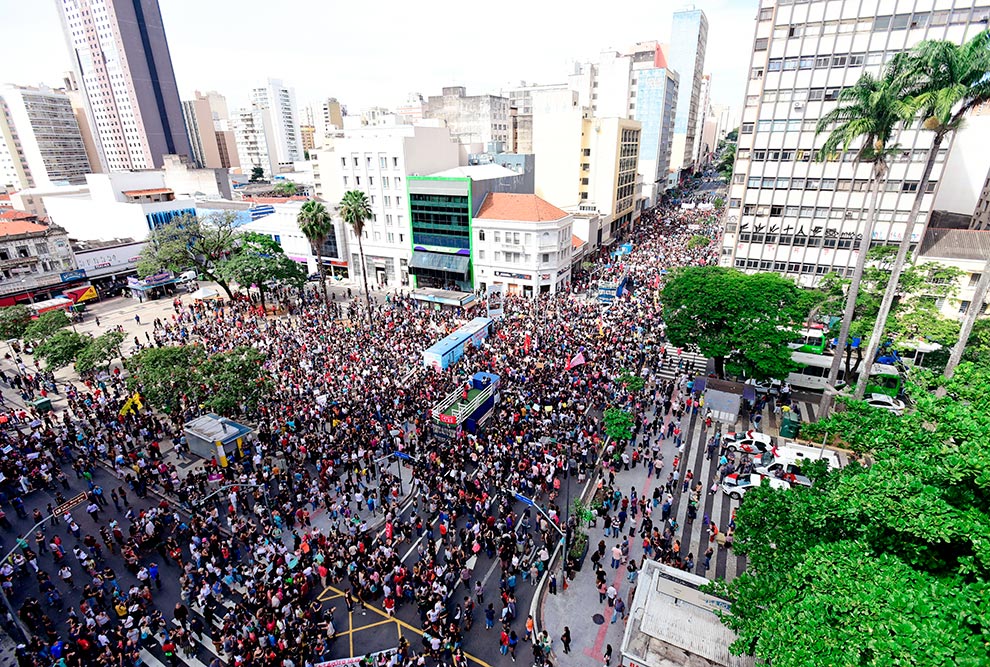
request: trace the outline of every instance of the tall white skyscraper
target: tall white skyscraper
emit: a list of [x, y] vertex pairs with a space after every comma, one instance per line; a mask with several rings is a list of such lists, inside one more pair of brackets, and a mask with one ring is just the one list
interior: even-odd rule
[[56, 183], [85, 184], [85, 176], [90, 170], [86, 149], [70, 100], [65, 93], [44, 87], [38, 88], [5, 85], [0, 87], [0, 187], [12, 186], [18, 189], [33, 187], [48, 187]]
[[57, 0], [63, 27], [77, 79], [85, 95], [88, 118], [104, 170], [152, 169], [162, 166], [164, 154], [191, 155], [166, 37], [157, 0]]
[[303, 160], [304, 152], [299, 128], [300, 124], [296, 106], [294, 89], [285, 87], [281, 80], [269, 78], [266, 86], [255, 88], [252, 92], [252, 104], [254, 109], [264, 111], [269, 117], [274, 143], [274, 155], [279, 164], [288, 164]]
[[692, 168], [697, 127], [698, 107], [704, 68], [708, 29], [707, 17], [701, 9], [692, 9], [674, 12], [668, 60], [669, 67], [677, 72], [680, 78], [671, 162], [672, 168]]
[[232, 120], [238, 158], [242, 172], [250, 175], [254, 168], [261, 168], [267, 179], [278, 173], [278, 163], [275, 146], [276, 141], [270, 115], [264, 109], [239, 109]]
[[892, 160], [881, 194], [872, 239], [862, 237], [868, 207], [871, 165], [855, 163], [856, 150], [820, 163], [812, 158], [827, 136], [815, 134], [818, 119], [835, 107], [841, 90], [854, 84], [866, 71], [876, 76], [892, 57], [924, 40], [935, 39], [963, 43], [988, 26], [990, 6], [974, 8], [972, 2], [957, 3], [954, 10], [943, 0], [917, 0], [911, 5], [890, 0], [815, 0], [795, 4], [793, 0], [760, 0], [733, 178], [731, 182], [721, 264], [747, 270], [777, 271], [810, 286], [829, 271], [850, 276], [859, 254], [873, 245], [898, 244], [906, 233], [920, 243], [942, 174], [948, 147], [941, 148], [919, 216], [914, 221], [908, 219], [931, 144], [932, 133], [914, 128], [901, 130], [892, 142], [900, 147], [900, 154]]

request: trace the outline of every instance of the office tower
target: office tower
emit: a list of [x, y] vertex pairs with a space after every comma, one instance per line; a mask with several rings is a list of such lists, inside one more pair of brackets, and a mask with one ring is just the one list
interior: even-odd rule
[[[706, 74], [702, 77], [696, 121], [693, 161], [697, 168], [703, 168], [715, 146], [711, 144], [711, 136], [714, 132], [715, 122], [711, 116], [712, 112], [711, 105], [711, 74]], [[706, 140], [706, 127], [710, 123], [711, 129]]]
[[296, 107], [294, 89], [285, 87], [281, 80], [269, 78], [266, 86], [255, 88], [252, 92], [252, 104], [255, 109], [263, 110], [269, 118], [274, 142], [273, 151], [278, 163], [287, 165], [302, 160], [304, 155], [299, 127], [300, 124]]
[[241, 109], [236, 112], [232, 121], [237, 153], [242, 173], [250, 175], [254, 168], [261, 168], [265, 178], [270, 178], [279, 172], [275, 146], [276, 140], [270, 116], [264, 109]]
[[229, 127], [226, 102], [222, 95], [212, 91], [205, 94], [196, 91], [195, 99], [182, 102], [185, 121], [191, 146], [193, 160], [198, 167], [213, 168], [233, 168], [239, 166], [236, 144], [234, 133]]
[[87, 117], [94, 136], [102, 168], [107, 171], [160, 168], [165, 154], [191, 155], [166, 37], [157, 0], [58, 0], [58, 5], [76, 76], [85, 95]]
[[869, 201], [871, 165], [855, 163], [856, 149], [824, 162], [813, 161], [814, 150], [823, 144], [827, 135], [815, 135], [818, 119], [836, 106], [840, 90], [853, 85], [866, 71], [876, 76], [894, 55], [930, 38], [962, 43], [986, 28], [990, 7], [943, 9], [939, 0], [918, 0], [910, 12], [890, 13], [903, 4], [887, 2], [817, 1], [797, 5], [785, 0], [762, 0], [758, 14], [733, 176], [730, 186], [721, 264], [748, 270], [777, 271], [810, 286], [829, 271], [851, 276], [858, 254], [873, 245], [898, 244], [907, 232], [920, 243], [949, 148], [945, 146], [934, 168], [918, 219], [908, 220], [933, 134], [917, 128], [901, 129], [892, 141], [901, 151], [891, 162], [879, 203], [872, 239], [861, 238]]
[[63, 92], [44, 87], [36, 88], [11, 85], [0, 86], [0, 187], [12, 186], [17, 189], [36, 187], [47, 187], [59, 183], [82, 184], [90, 168], [84, 142], [68, 97]]
[[336, 98], [330, 97], [310, 107], [311, 122], [306, 124], [313, 126], [313, 142], [314, 148], [320, 148], [327, 145], [334, 132], [343, 129], [343, 108]]
[[671, 160], [671, 165], [673, 169], [692, 168], [697, 125], [698, 107], [704, 67], [708, 29], [708, 22], [703, 10], [693, 8], [673, 13], [673, 19], [668, 62], [670, 67], [680, 75], [677, 111]]
[[75, 72], [70, 70], [66, 72], [63, 78], [63, 89], [69, 100], [83, 140], [91, 173], [98, 173], [102, 171], [102, 166], [96, 140], [92, 131], [87, 113], [87, 107], [84, 93], [80, 89], [76, 77]]
[[578, 104], [590, 109], [592, 115], [600, 118], [619, 117], [640, 121], [642, 131], [640, 142], [637, 170], [641, 177], [640, 197], [642, 207], [655, 205], [666, 187], [671, 155], [677, 101], [679, 94], [679, 75], [668, 66], [664, 47], [655, 41], [639, 42], [622, 52], [609, 51], [601, 53], [597, 63], [584, 63], [577, 66], [568, 83], [570, 89], [578, 93]]

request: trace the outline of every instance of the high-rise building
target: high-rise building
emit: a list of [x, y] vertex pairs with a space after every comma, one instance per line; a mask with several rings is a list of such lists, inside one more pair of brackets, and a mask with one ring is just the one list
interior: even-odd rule
[[510, 125], [511, 131], [509, 140], [506, 144], [506, 150], [522, 154], [532, 153], [533, 147], [533, 115], [532, 98], [535, 93], [551, 91], [562, 91], [568, 88], [568, 83], [548, 84], [533, 84], [522, 81], [515, 85], [508, 85], [500, 91], [500, 96], [508, 99], [510, 106]]
[[813, 160], [815, 150], [825, 142], [826, 134], [816, 136], [817, 120], [836, 106], [840, 90], [853, 85], [866, 71], [876, 76], [894, 55], [930, 38], [961, 43], [986, 28], [990, 7], [944, 9], [941, 0], [919, 0], [906, 12], [901, 3], [819, 0], [792, 5], [792, 0], [762, 0], [758, 14], [733, 176], [730, 187], [721, 264], [748, 270], [777, 271], [810, 286], [829, 271], [851, 276], [858, 254], [873, 245], [898, 244], [906, 233], [920, 243], [943, 171], [947, 146], [940, 149], [917, 220], [908, 219], [932, 141], [932, 133], [915, 127], [901, 129], [893, 140], [901, 152], [892, 162], [879, 201], [872, 239], [862, 239], [869, 199], [871, 165], [855, 163], [856, 150], [823, 162]]
[[84, 94], [79, 88], [75, 72], [70, 70], [66, 72], [63, 78], [63, 89], [69, 100], [83, 140], [91, 172], [98, 173], [102, 171], [102, 165], [98, 148], [87, 113], [87, 107]]
[[714, 146], [710, 144], [710, 137], [706, 142], [705, 129], [710, 120], [713, 130], [715, 124], [711, 116], [712, 112], [711, 105], [711, 74], [705, 74], [702, 79], [699, 99], [695, 133], [693, 161], [698, 168], [702, 167], [707, 162], [707, 158], [714, 149]]
[[229, 121], [226, 101], [223, 95], [215, 91], [204, 93], [195, 90], [194, 100], [182, 103], [194, 161], [199, 167], [236, 169], [240, 165], [235, 136]]
[[240, 109], [235, 114], [232, 122], [237, 154], [242, 173], [251, 174], [255, 168], [261, 168], [265, 177], [270, 178], [278, 173], [278, 162], [275, 150], [275, 138], [270, 115], [262, 109]]
[[642, 129], [637, 170], [640, 175], [640, 198], [644, 206], [653, 206], [665, 188], [669, 169], [677, 100], [679, 92], [679, 75], [668, 67], [663, 47], [656, 40], [636, 44], [622, 52], [603, 52], [596, 63], [579, 64], [567, 83], [578, 95], [578, 104], [589, 109], [598, 118], [617, 117], [639, 120]]
[[12, 85], [0, 86], [0, 182], [0, 186], [11, 186], [17, 189], [45, 187], [60, 183], [83, 184], [90, 168], [84, 142], [68, 97], [62, 92], [45, 87], [35, 88]]
[[159, 6], [157, 0], [57, 0], [61, 18], [77, 78], [85, 94], [87, 117], [94, 136], [103, 169], [112, 171], [161, 167], [165, 154], [192, 156]]
[[314, 130], [313, 135], [313, 144], [316, 149], [327, 146], [334, 133], [339, 130], [343, 129], [343, 107], [336, 98], [331, 97], [311, 106], [310, 111]]
[[277, 79], [268, 79], [266, 86], [255, 88], [252, 93], [252, 104], [255, 109], [262, 110], [269, 116], [274, 144], [274, 154], [279, 164], [287, 165], [303, 160], [304, 154], [299, 126], [299, 120], [295, 102], [295, 94], [293, 89], [285, 87], [282, 81]]
[[670, 48], [667, 60], [671, 68], [678, 73], [680, 77], [677, 110], [671, 159], [671, 165], [673, 169], [692, 168], [697, 125], [698, 107], [704, 68], [708, 31], [708, 19], [702, 10], [693, 8], [673, 13]]
[[455, 139], [462, 144], [479, 144], [483, 147], [492, 142], [508, 143], [510, 135], [510, 124], [509, 99], [492, 95], [481, 95], [467, 96], [465, 87], [458, 86], [442, 88], [442, 95], [428, 97], [424, 118], [436, 118], [444, 121]]

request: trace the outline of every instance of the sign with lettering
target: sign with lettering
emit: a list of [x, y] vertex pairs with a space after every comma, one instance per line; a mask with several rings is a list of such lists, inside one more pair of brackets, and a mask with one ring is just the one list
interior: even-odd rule
[[83, 492], [59, 505], [54, 509], [54, 513], [56, 516], [60, 516], [80, 505], [86, 502], [87, 498], [87, 494]]

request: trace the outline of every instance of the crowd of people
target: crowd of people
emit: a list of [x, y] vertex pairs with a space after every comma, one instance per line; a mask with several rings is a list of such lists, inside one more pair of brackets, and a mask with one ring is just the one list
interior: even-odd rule
[[[627, 521], [636, 522], [654, 557], [680, 565], [694, 555], [679, 554], [676, 523], [653, 512], [663, 497], [643, 498], [614, 488], [614, 470], [630, 463], [665, 469], [655, 443], [662, 437], [679, 437], [679, 419], [692, 400], [685, 384], [696, 371], [665, 344], [657, 294], [668, 268], [716, 261], [719, 229], [713, 213], [662, 206], [645, 212], [626, 255], [601, 254], [594, 269], [565, 293], [541, 297], [537, 309], [520, 297], [509, 296], [493, 335], [445, 372], [422, 369], [421, 351], [463, 322], [464, 313], [426, 308], [399, 292], [371, 305], [374, 329], [366, 328], [363, 300], [324, 303], [317, 292], [277, 292], [286, 316], [264, 316], [251, 301], [176, 303], [172, 315], [154, 320], [135, 348], [196, 343], [212, 354], [247, 345], [260, 351], [273, 388], [256, 407], [240, 406], [233, 416], [254, 426], [256, 434], [223, 468], [217, 461], [186, 475], [161, 453], [171, 447], [180, 459], [191, 456], [180, 427], [202, 409], [189, 401], [169, 415], [120, 409], [132, 395], [121, 373], [64, 387], [68, 407], [59, 415], [10, 407], [0, 439], [20, 454], [7, 475], [32, 475], [55, 492], [67, 473], [88, 482], [87, 519], [64, 515], [74, 546], [43, 534], [34, 547], [23, 536], [17, 562], [0, 570], [5, 590], [24, 584], [32, 591], [17, 613], [30, 632], [18, 651], [21, 667], [136, 666], [146, 642], [157, 640], [173, 663], [209, 643], [212, 667], [304, 667], [330, 658], [341, 615], [374, 603], [391, 616], [403, 608], [415, 609], [422, 632], [419, 645], [402, 640], [396, 648], [368, 659], [382, 665], [465, 664], [464, 634], [493, 630], [491, 640], [514, 659], [521, 643], [529, 643], [536, 663], [547, 661], [554, 642], [547, 630], [538, 634], [517, 607], [517, 587], [534, 584], [548, 569], [561, 527], [580, 528], [561, 493], [573, 476], [579, 483], [600, 474], [604, 525], [624, 537]], [[432, 426], [429, 409], [479, 370], [501, 376], [500, 400], [494, 417], [479, 432], [442, 440]], [[636, 434], [630, 449], [606, 444], [600, 415], [615, 404], [636, 414]], [[597, 301], [596, 282], [626, 275], [631, 289], [605, 309]], [[56, 628], [49, 611], [68, 590], [79, 587], [82, 603], [68, 606], [69, 623]], [[380, 458], [399, 449], [413, 462], [413, 480], [403, 483]], [[626, 369], [648, 376], [647, 393], [634, 400], [615, 379]], [[165, 579], [178, 582], [181, 600], [173, 609], [159, 609], [155, 601]], [[499, 562], [497, 581], [485, 587], [472, 567], [481, 556]], [[97, 465], [111, 468], [121, 482], [108, 492], [92, 482]], [[126, 579], [104, 565], [103, 549], [124, 554], [129, 574]], [[678, 365], [680, 379], [662, 382], [655, 373], [663, 364]], [[515, 493], [532, 498], [542, 510], [514, 508]], [[155, 499], [151, 509], [136, 511], [128, 495]], [[17, 488], [0, 499], [2, 506], [24, 506]], [[332, 518], [328, 528], [318, 528], [310, 518], [319, 511]], [[564, 558], [562, 577], [576, 577], [573, 559]], [[326, 603], [316, 599], [328, 587], [338, 593]], [[712, 239], [709, 245], [687, 244], [697, 234]], [[603, 542], [596, 551], [596, 570], [602, 573]], [[587, 363], [565, 369], [579, 351]], [[31, 382], [23, 365], [20, 382]]]

